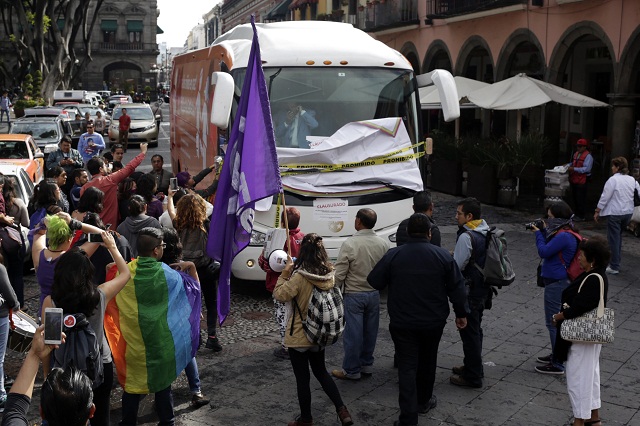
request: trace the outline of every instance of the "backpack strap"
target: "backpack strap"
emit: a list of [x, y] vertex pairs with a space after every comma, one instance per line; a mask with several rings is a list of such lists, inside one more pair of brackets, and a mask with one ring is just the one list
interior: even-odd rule
[[295, 316], [296, 308], [299, 313], [301, 320], [303, 320], [302, 316], [302, 312], [297, 302], [297, 298], [295, 297], [292, 299], [293, 303], [293, 310], [292, 321], [290, 331], [290, 336], [294, 335], [293, 334], [295, 320]]
[[[582, 238], [582, 236], [573, 230], [571, 229], [566, 229], [562, 228], [562, 229], [557, 230], [556, 235], [562, 233], [568, 233], [574, 236], [574, 237], [577, 241], [576, 250], [576, 255], [578, 252], [578, 247], [580, 242]], [[565, 269], [566, 270], [568, 270], [568, 266], [564, 259], [562, 255], [562, 249], [558, 254], [561, 262]]]

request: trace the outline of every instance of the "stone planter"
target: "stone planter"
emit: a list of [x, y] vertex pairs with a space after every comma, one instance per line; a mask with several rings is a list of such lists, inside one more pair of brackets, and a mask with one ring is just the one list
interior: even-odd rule
[[468, 169], [467, 184], [467, 197], [474, 197], [483, 203], [490, 204], [495, 204], [497, 200], [498, 180], [497, 182], [496, 171], [493, 166], [484, 165], [484, 166], [471, 164]]
[[434, 158], [430, 166], [431, 180], [431, 188], [436, 191], [447, 193], [453, 195], [460, 195], [462, 187], [462, 166], [460, 162], [452, 160], [447, 160], [440, 158]]

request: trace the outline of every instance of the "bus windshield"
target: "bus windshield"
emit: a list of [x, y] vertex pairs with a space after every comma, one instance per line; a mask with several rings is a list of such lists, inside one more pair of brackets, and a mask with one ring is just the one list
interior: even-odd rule
[[[309, 144], [305, 140], [306, 136], [330, 136], [347, 123], [364, 120], [391, 117], [402, 117], [411, 139], [415, 144], [418, 135], [417, 108], [415, 97], [415, 81], [411, 70], [375, 68], [312, 68], [264, 68], [265, 78], [269, 94], [277, 147], [289, 147], [308, 148]], [[232, 72], [240, 93], [246, 70], [240, 69]], [[234, 115], [237, 108], [238, 97], [234, 103]]]

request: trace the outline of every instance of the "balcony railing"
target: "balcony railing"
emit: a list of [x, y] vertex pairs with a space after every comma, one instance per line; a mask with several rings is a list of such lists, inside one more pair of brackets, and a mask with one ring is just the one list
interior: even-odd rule
[[456, 16], [480, 12], [521, 4], [528, 4], [528, 0], [427, 0], [427, 19], [444, 19]]
[[154, 51], [158, 50], [158, 45], [155, 43], [129, 42], [119, 42], [111, 43], [101, 42], [99, 43], [93, 43], [92, 49], [95, 51]]
[[[355, 16], [355, 22], [351, 22], [360, 29], [371, 32], [411, 25], [415, 25], [419, 23], [417, 4], [417, 0], [373, 0], [368, 2], [366, 6], [359, 7]], [[347, 22], [353, 21], [353, 17], [349, 16]]]

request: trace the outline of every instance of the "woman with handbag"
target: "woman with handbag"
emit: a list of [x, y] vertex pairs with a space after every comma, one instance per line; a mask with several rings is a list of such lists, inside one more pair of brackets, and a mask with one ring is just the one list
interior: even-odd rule
[[603, 238], [594, 237], [588, 240], [583, 240], [579, 246], [579, 260], [585, 272], [572, 282], [562, 295], [562, 310], [552, 316], [552, 322], [558, 326], [557, 338], [554, 355], [561, 361], [566, 361], [566, 378], [568, 392], [574, 415], [574, 421], [573, 426], [600, 426], [599, 410], [601, 406], [600, 389], [600, 377], [599, 358], [602, 344], [566, 341], [561, 335], [561, 330], [563, 321], [580, 317], [598, 307], [602, 292], [602, 297], [606, 303], [608, 284], [607, 276], [605, 272], [610, 256], [609, 248]]
[[313, 343], [308, 339], [303, 327], [306, 317], [309, 302], [315, 286], [322, 290], [331, 290], [335, 285], [334, 268], [328, 257], [321, 237], [317, 234], [313, 233], [304, 235], [295, 264], [289, 255], [286, 264], [277, 280], [273, 295], [276, 300], [284, 303], [294, 300], [295, 308], [287, 321], [287, 332], [285, 338], [285, 344], [288, 348], [290, 360], [296, 380], [300, 415], [293, 421], [289, 422], [287, 426], [312, 426], [310, 378], [309, 367], [336, 409], [339, 420], [343, 426], [349, 426], [353, 424], [352, 417], [344, 404], [337, 386], [327, 371], [325, 364], [325, 347]]
[[627, 159], [623, 157], [616, 157], [611, 160], [611, 167], [612, 175], [606, 182], [601, 196], [594, 213], [594, 221], [598, 222], [600, 216], [607, 216], [607, 238], [611, 253], [611, 258], [610, 263], [606, 269], [607, 274], [617, 275], [619, 272], [621, 257], [622, 234], [629, 223], [634, 210], [634, 195], [635, 191], [640, 191], [640, 186], [633, 176], [628, 176], [629, 169]]
[[570, 232], [577, 232], [572, 221], [573, 212], [566, 202], [560, 201], [550, 205], [547, 210], [548, 220], [542, 222], [542, 229], [538, 229], [537, 225], [532, 224], [531, 228], [535, 233], [538, 254], [542, 260], [540, 274], [544, 287], [544, 307], [545, 323], [549, 333], [551, 343], [552, 353], [546, 356], [537, 357], [537, 361], [545, 365], [535, 366], [535, 371], [544, 374], [560, 375], [564, 374], [564, 364], [554, 357], [554, 352], [557, 328], [551, 323], [551, 316], [560, 310], [562, 293], [570, 284], [567, 269], [578, 250], [578, 239]]

